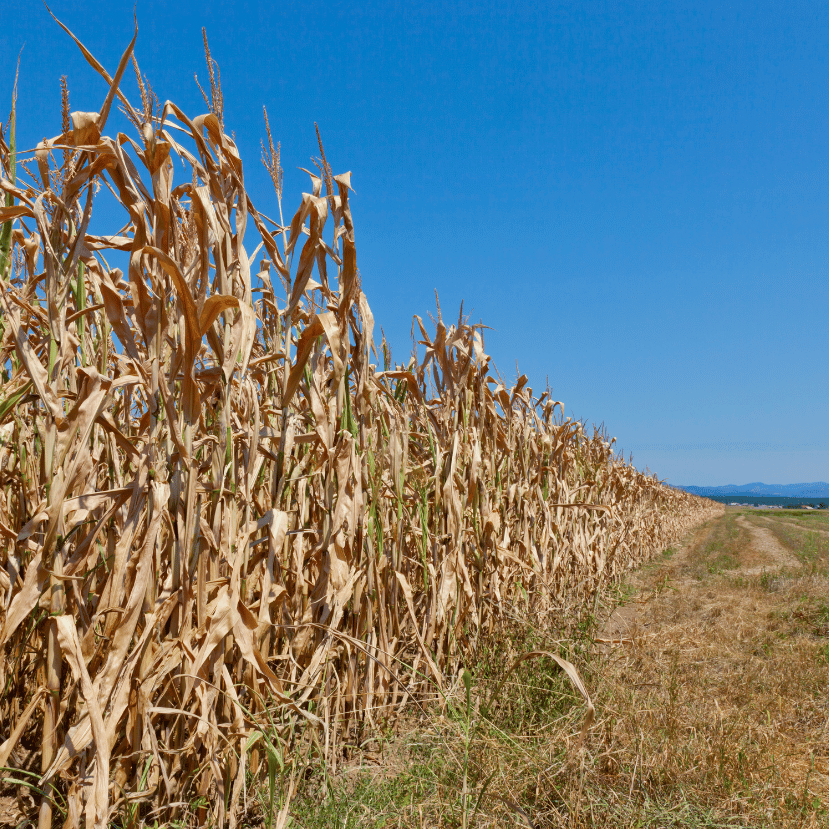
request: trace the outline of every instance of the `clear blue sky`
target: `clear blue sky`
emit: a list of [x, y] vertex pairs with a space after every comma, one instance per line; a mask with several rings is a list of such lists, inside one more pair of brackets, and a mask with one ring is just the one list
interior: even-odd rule
[[[308, 179], [295, 168], [309, 166], [318, 121], [334, 171], [352, 170], [358, 257], [365, 291], [400, 360], [408, 353], [411, 316], [433, 310], [436, 287], [446, 316], [456, 315], [459, 304], [492, 327], [486, 345], [502, 372], [513, 377], [516, 363], [538, 391], [548, 379], [570, 415], [605, 425], [636, 463], [675, 483], [797, 482], [829, 479], [827, 348], [829, 215], [829, 6], [819, 3], [434, 3], [207, 3], [137, 0], [139, 61], [161, 99], [171, 98], [193, 115], [205, 109], [192, 75], [205, 79], [200, 26], [205, 26], [222, 74], [226, 123], [241, 146], [251, 195], [268, 212], [274, 207], [269, 182], [258, 163], [264, 103], [282, 150], [287, 208], [292, 212]], [[0, 39], [0, 100], [7, 113], [17, 52], [24, 41], [18, 103], [23, 143], [59, 133], [59, 76], [68, 75], [73, 109], [96, 110], [105, 87], [41, 6], [31, 0], [5, 0]], [[132, 3], [54, 0], [51, 7], [111, 71], [132, 33]]]

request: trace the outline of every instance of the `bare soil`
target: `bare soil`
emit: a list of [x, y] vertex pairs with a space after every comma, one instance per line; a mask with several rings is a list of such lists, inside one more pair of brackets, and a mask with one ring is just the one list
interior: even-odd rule
[[[745, 552], [739, 570], [743, 575], [758, 575], [765, 570], [778, 569], [785, 567], [796, 569], [800, 567], [800, 561], [791, 552], [784, 548], [767, 527], [757, 525], [749, 522], [744, 515], [740, 515], [735, 519], [739, 525], [748, 530], [751, 536], [751, 545]], [[752, 552], [762, 561], [749, 563]]]

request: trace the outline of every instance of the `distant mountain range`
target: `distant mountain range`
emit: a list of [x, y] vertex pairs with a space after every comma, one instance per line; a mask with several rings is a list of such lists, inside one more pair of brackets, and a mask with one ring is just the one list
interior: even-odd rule
[[724, 496], [733, 495], [762, 496], [817, 498], [829, 497], [829, 483], [823, 482], [784, 484], [767, 484], [758, 482], [741, 485], [706, 486], [678, 486], [678, 488], [700, 496]]

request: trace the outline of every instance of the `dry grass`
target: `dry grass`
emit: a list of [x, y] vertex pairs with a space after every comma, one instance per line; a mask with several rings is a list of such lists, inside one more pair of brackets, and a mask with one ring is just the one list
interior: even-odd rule
[[[440, 694], [453, 700], [460, 668], [516, 614], [536, 622], [584, 605], [604, 585], [721, 508], [664, 486], [622, 462], [605, 436], [562, 417], [549, 392], [535, 397], [524, 376], [509, 385], [491, 368], [479, 326], [415, 318], [419, 338], [406, 365], [372, 363], [374, 321], [358, 273], [349, 174], [333, 175], [320, 140], [318, 169], [289, 224], [283, 223], [280, 161], [269, 132], [264, 161], [275, 185], [279, 222], [258, 211], [246, 193], [242, 161], [224, 125], [218, 70], [208, 52], [209, 112], [191, 119], [171, 102], [161, 103], [133, 61], [141, 104], [133, 106], [120, 85], [132, 59], [133, 38], [113, 78], [85, 51], [110, 88], [99, 113], [71, 113], [65, 89], [62, 133], [17, 159], [13, 128], [0, 142], [5, 206], [0, 208], [0, 363], [4, 371], [0, 400], [0, 684], [0, 765], [32, 795], [42, 829], [51, 825], [236, 824], [255, 804], [246, 797], [251, 781], [267, 775], [271, 788], [262, 812], [270, 825], [285, 825], [292, 793], [309, 768], [335, 774], [349, 742], [390, 727], [417, 700]], [[133, 134], [107, 135], [117, 105], [133, 124]], [[104, 224], [92, 235], [90, 216], [108, 190]]]
[[[798, 610], [826, 597], [827, 573], [781, 570], [773, 560], [757, 575], [758, 551], [744, 534], [736, 532], [725, 548], [733, 563], [728, 570], [711, 569], [699, 579], [700, 561], [709, 560], [710, 539], [705, 539], [665, 566], [654, 568], [640, 585], [652, 596], [641, 608], [632, 643], [606, 657], [611, 671], [600, 671], [611, 707], [621, 707], [624, 716], [609, 716], [608, 729], [613, 731], [611, 765], [641, 798], [665, 803], [686, 801], [706, 810], [719, 821], [752, 826], [826, 825], [829, 805], [829, 756], [827, 734], [829, 715], [824, 689], [829, 678], [825, 633]], [[727, 526], [737, 514], [731, 512], [717, 523]]]

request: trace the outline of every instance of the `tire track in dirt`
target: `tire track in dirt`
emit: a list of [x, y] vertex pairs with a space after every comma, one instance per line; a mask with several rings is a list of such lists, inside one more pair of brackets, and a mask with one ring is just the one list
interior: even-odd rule
[[749, 567], [741, 567], [734, 571], [747, 576], [759, 575], [773, 567], [778, 569], [787, 568], [799, 569], [802, 563], [778, 541], [769, 528], [758, 526], [748, 521], [742, 513], [736, 518], [736, 523], [749, 532], [751, 539], [751, 545], [755, 552], [769, 559], [769, 564], [762, 564]]

